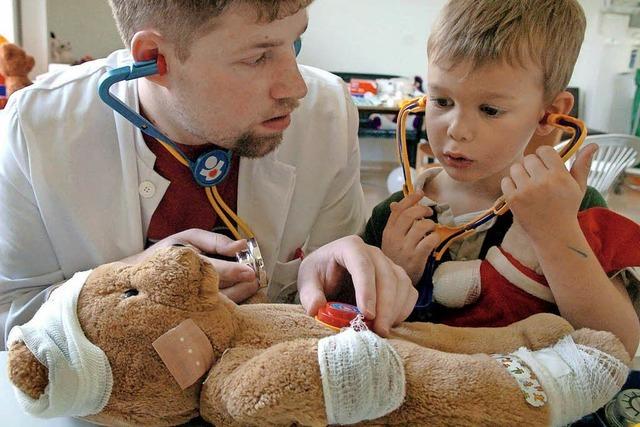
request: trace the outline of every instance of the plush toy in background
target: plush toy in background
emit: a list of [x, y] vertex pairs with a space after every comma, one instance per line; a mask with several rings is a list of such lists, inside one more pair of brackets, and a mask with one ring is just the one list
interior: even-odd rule
[[27, 411], [40, 417], [79, 416], [104, 425], [177, 425], [199, 415], [216, 426], [349, 424], [371, 419], [375, 425], [563, 425], [603, 406], [621, 388], [628, 372], [629, 357], [619, 340], [610, 333], [573, 329], [562, 318], [544, 313], [503, 328], [457, 328], [426, 323], [405, 323], [393, 329], [389, 340], [368, 331], [361, 320], [338, 334], [305, 314], [300, 306], [268, 304], [237, 306], [218, 291], [218, 275], [210, 264], [187, 246], [162, 249], [138, 265], [113, 263], [76, 275], [56, 290], [31, 321], [10, 331], [8, 367], [18, 400]]
[[7, 94], [8, 97], [17, 90], [32, 84], [31, 80], [29, 79], [28, 74], [35, 66], [35, 62], [33, 57], [26, 54], [24, 50], [15, 44], [10, 43], [0, 44], [0, 74], [4, 75]]
[[50, 35], [49, 49], [50, 55], [50, 60], [52, 63], [67, 64], [73, 64], [75, 60], [71, 51], [71, 43], [63, 41], [57, 38], [54, 32], [51, 32]]
[[[544, 276], [534, 250], [524, 230], [515, 221], [505, 235], [500, 247], [490, 247], [484, 260], [454, 261], [443, 262], [435, 271], [433, 278], [435, 301], [453, 310], [447, 310], [439, 320], [447, 324], [457, 326], [500, 326], [512, 323], [541, 312], [557, 312], [554, 297]], [[628, 267], [640, 267], [640, 225], [625, 217], [605, 208], [595, 207], [579, 212], [578, 221], [585, 237], [606, 273], [611, 276]]]

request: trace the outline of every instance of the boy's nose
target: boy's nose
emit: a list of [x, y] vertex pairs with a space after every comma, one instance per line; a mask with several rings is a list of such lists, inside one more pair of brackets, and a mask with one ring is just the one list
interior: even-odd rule
[[307, 95], [307, 87], [301, 74], [294, 56], [292, 55], [291, 59], [287, 62], [286, 66], [282, 68], [280, 73], [275, 76], [275, 81], [271, 88], [270, 94], [273, 99], [300, 99]]
[[473, 134], [470, 123], [462, 117], [458, 115], [451, 121], [448, 130], [448, 136], [454, 140], [460, 142], [467, 142], [473, 139]]

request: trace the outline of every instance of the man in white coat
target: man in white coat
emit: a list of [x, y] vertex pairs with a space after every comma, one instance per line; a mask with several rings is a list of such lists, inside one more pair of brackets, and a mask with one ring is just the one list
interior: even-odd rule
[[49, 75], [34, 85], [13, 95], [3, 115], [0, 142], [0, 313], [1, 339], [15, 325], [29, 320], [54, 287], [76, 273], [110, 261], [136, 262], [161, 246], [188, 243], [207, 255], [220, 273], [222, 292], [239, 303], [259, 289], [253, 271], [245, 265], [220, 259], [214, 255], [232, 256], [247, 244], [211, 231], [218, 228], [202, 229], [200, 220], [215, 218], [214, 209], [193, 216], [198, 202], [180, 198], [191, 191], [205, 191], [194, 182], [179, 181], [170, 171], [160, 166], [163, 150], [153, 151], [154, 141], [102, 102], [97, 93], [99, 79], [108, 71], [140, 60], [157, 59], [164, 69], [159, 75], [114, 84], [112, 93], [182, 147], [213, 146], [229, 150], [239, 158], [234, 179], [227, 178], [227, 202], [252, 229], [260, 245], [270, 283], [266, 293], [272, 301], [292, 301], [297, 292], [308, 313], [314, 314], [330, 295], [339, 292], [350, 275], [359, 309], [375, 321], [374, 328], [382, 334], [409, 315], [417, 296], [405, 273], [382, 254], [355, 237], [365, 221], [362, 189], [359, 182], [358, 115], [342, 82], [332, 74], [296, 64], [293, 45], [307, 27], [307, 0], [247, 1], [110, 0], [116, 21], [128, 49], [113, 53], [108, 58], [73, 67], [64, 73]]

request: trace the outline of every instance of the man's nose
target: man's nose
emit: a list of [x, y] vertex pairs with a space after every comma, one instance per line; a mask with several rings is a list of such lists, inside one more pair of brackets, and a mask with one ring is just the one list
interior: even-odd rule
[[275, 77], [275, 81], [271, 88], [270, 94], [273, 99], [300, 99], [307, 95], [307, 87], [301, 74], [294, 56], [292, 54], [290, 58], [288, 58], [286, 63], [279, 71]]

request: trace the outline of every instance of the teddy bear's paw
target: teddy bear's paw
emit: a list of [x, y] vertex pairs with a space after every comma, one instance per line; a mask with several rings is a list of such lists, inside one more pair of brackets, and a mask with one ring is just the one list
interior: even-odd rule
[[10, 346], [8, 357], [8, 365], [9, 377], [12, 383], [28, 396], [33, 399], [37, 399], [43, 394], [48, 383], [48, 371], [46, 367], [40, 363], [22, 341], [17, 341]]
[[452, 308], [460, 308], [476, 301], [481, 293], [481, 279], [480, 270], [481, 260], [472, 260], [470, 261], [451, 261], [443, 263], [435, 270], [433, 277], [433, 294], [434, 300], [444, 306]]
[[548, 399], [551, 411], [552, 425], [567, 425], [600, 408], [612, 398], [622, 387], [627, 377], [629, 369], [625, 363], [612, 355], [588, 344], [606, 343], [605, 348], [610, 344], [599, 332], [586, 331], [575, 334], [576, 342], [571, 334], [551, 347], [535, 351], [522, 348], [511, 354], [526, 364], [540, 383]]

